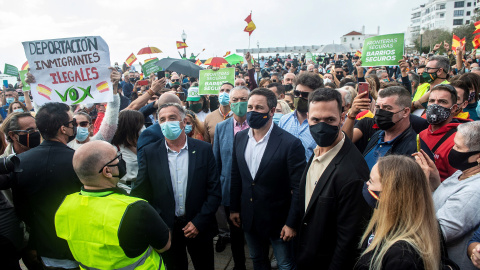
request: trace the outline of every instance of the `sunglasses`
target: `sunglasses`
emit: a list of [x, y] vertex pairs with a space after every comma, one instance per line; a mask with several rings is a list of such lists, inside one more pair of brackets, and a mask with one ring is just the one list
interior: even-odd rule
[[78, 125], [81, 127], [87, 127], [91, 124], [87, 121], [81, 121], [83, 122], [79, 122]]
[[63, 125], [66, 127], [69, 127], [70, 123], [71, 123], [73, 127], [77, 127], [77, 123], [75, 118], [72, 118], [74, 119], [70, 121]]
[[31, 134], [39, 131], [37, 130], [39, 129], [30, 129], [26, 130], [12, 130], [12, 132], [17, 133], [23, 132], [24, 133]]
[[[102, 167], [99, 171], [98, 173], [102, 173], [104, 167], [114, 167], [118, 166], [118, 165], [122, 159], [122, 153], [118, 153], [120, 154], [118, 155], [113, 159], [107, 163], [103, 166]], [[116, 160], [117, 159], [120, 161], [116, 164], [112, 165], [109, 164]]]
[[303, 92], [298, 90], [294, 90], [293, 92], [295, 97], [301, 97], [307, 99], [309, 95], [310, 92]]
[[173, 82], [179, 82], [179, 79], [172, 79]]

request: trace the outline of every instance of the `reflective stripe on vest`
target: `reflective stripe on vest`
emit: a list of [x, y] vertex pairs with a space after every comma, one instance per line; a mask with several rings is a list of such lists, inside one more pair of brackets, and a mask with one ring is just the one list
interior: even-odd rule
[[118, 237], [119, 228], [126, 212], [129, 207], [142, 199], [114, 193], [102, 195], [102, 197], [92, 196], [85, 194], [75, 193], [67, 196], [58, 209], [55, 216], [55, 226], [58, 237], [66, 240], [75, 259], [83, 269], [135, 269], [139, 270], [148, 269], [164, 269], [161, 256], [150, 247], [137, 257], [129, 258], [121, 248]]

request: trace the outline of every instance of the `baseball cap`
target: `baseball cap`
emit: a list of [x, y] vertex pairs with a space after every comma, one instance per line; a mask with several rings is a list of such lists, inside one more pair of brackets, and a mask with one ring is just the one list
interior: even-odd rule
[[188, 90], [188, 96], [186, 100], [187, 101], [198, 101], [200, 100], [199, 89], [198, 87], [190, 87]]

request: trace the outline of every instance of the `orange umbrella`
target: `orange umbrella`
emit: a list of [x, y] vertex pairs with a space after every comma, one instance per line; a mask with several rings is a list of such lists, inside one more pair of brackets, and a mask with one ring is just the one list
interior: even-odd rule
[[144, 47], [146, 48], [142, 48], [137, 54], [137, 55], [148, 54], [161, 53], [163, 52], [159, 49], [155, 47]]
[[216, 67], [221, 67], [223, 63], [224, 64], [225, 64], [224, 66], [229, 63], [223, 58], [221, 57], [214, 57], [210, 58], [204, 62], [204, 65], [210, 65]]

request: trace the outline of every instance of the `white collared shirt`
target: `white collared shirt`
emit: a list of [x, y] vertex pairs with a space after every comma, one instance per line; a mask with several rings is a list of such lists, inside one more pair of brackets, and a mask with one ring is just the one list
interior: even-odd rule
[[172, 185], [175, 201], [175, 216], [179, 217], [185, 215], [185, 206], [188, 177], [189, 156], [188, 149], [188, 142], [186, 139], [184, 147], [178, 152], [174, 151], [168, 145], [166, 140], [165, 143], [167, 151], [169, 167]]
[[272, 130], [274, 125], [272, 121], [270, 128], [262, 139], [257, 142], [253, 135], [251, 127], [248, 132], [249, 139], [245, 151], [245, 159], [250, 172], [253, 179], [255, 179], [255, 177], [262, 159]]

